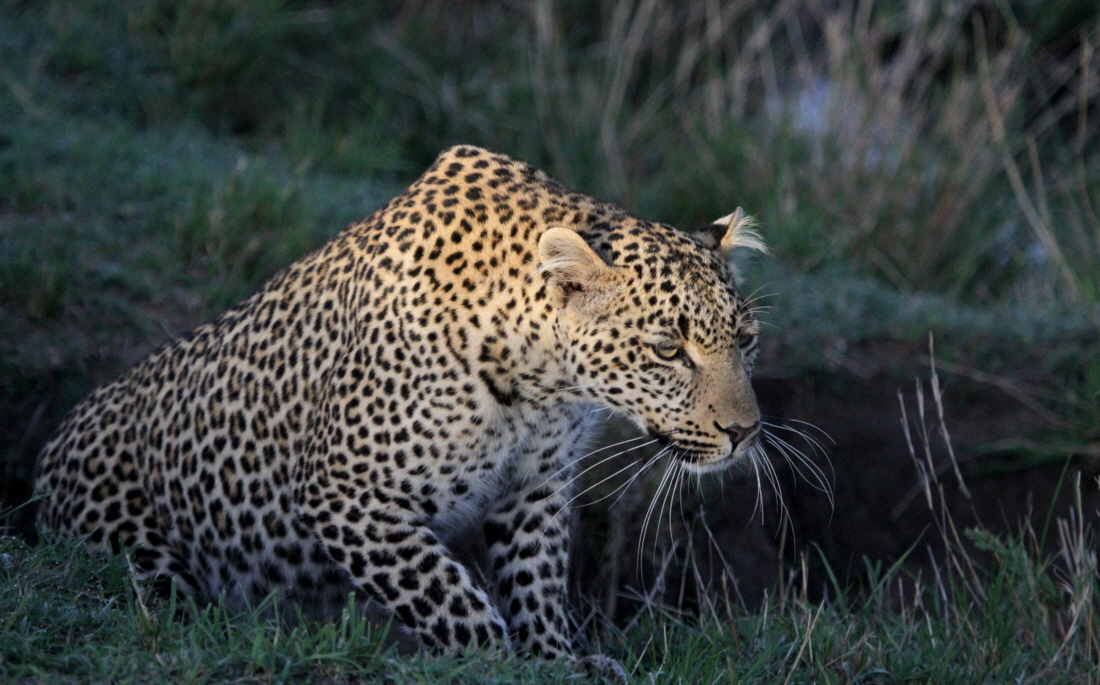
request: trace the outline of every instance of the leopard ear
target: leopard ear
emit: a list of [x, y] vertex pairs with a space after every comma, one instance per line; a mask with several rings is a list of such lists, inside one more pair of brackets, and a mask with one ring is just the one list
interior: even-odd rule
[[743, 212], [742, 208], [738, 207], [735, 212], [697, 230], [695, 236], [705, 246], [720, 253], [724, 258], [728, 258], [735, 248], [744, 248], [767, 253], [767, 247], [759, 233], [754, 228], [756, 223], [754, 219]]
[[538, 271], [546, 275], [549, 281], [557, 286], [561, 295], [560, 306], [577, 296], [582, 296], [585, 301], [591, 302], [594, 296], [607, 290], [614, 272], [575, 231], [561, 227], [550, 227], [540, 237], [538, 245], [540, 265]]

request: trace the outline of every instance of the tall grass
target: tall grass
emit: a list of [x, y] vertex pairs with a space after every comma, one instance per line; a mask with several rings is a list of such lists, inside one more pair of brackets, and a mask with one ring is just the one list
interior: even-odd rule
[[[902, 289], [936, 289], [970, 294], [995, 291], [1031, 265], [1019, 255], [1036, 244], [1073, 301], [1085, 296], [1081, 273], [1096, 271], [1099, 228], [1092, 209], [1097, 200], [1096, 113], [1091, 105], [1099, 92], [1096, 22], [1081, 28], [1075, 46], [1050, 70], [1014, 17], [975, 3], [841, 3], [827, 7], [817, 3], [603, 3], [604, 33], [588, 53], [570, 50], [566, 2], [536, 2], [533, 78], [540, 125], [551, 162], [563, 176], [592, 184], [578, 169], [597, 168], [599, 191], [677, 220], [700, 222], [733, 203], [758, 208], [772, 241], [784, 258], [808, 268], [839, 261], [856, 264]], [[1072, 176], [1074, 199], [1063, 206], [1074, 218], [1060, 228], [1029, 206], [1030, 196], [1046, 192], [1037, 166], [1033, 185], [1018, 179], [1017, 160], [1024, 157]], [[1061, 137], [1069, 125], [1076, 126], [1072, 149], [1062, 149]], [[1026, 103], [1042, 87], [1042, 106]], [[574, 158], [577, 140], [589, 158]]]
[[1024, 277], [1053, 282], [1059, 297], [1095, 304], [1100, 245], [1097, 218], [1100, 134], [1095, 103], [1100, 92], [1100, 24], [1094, 7], [1068, 0], [1040, 11], [1021, 3], [841, 2], [785, 1], [680, 3], [669, 0], [543, 0], [517, 5], [422, 0], [402, 7], [344, 2], [79, 2], [56, 0], [34, 6], [8, 0], [6, 13], [38, 26], [16, 46], [31, 56], [4, 77], [28, 113], [56, 111], [113, 112], [143, 127], [196, 118], [216, 132], [246, 134], [257, 144], [273, 143], [302, 165], [346, 174], [417, 173], [442, 146], [458, 141], [478, 143], [539, 163], [571, 186], [619, 201], [644, 214], [686, 226], [711, 220], [739, 204], [755, 208], [781, 257], [806, 269], [843, 261], [900, 289], [936, 290], [987, 300], [1013, 290]]
[[[912, 591], [912, 608], [919, 615], [929, 602], [956, 626], [956, 635], [972, 636], [981, 654], [1002, 654], [1010, 644], [1037, 651], [1045, 662], [1039, 670], [1019, 675], [1023, 682], [1046, 682], [1062, 671], [1085, 683], [1100, 665], [1100, 613], [1095, 591], [1100, 590], [1096, 550], [1096, 512], [1087, 512], [1082, 505], [1082, 474], [1072, 477], [1076, 504], [1066, 512], [1048, 512], [1045, 525], [1038, 529], [1030, 519], [1023, 522], [1019, 536], [1006, 538], [992, 534], [979, 517], [977, 526], [961, 532], [949, 508], [944, 478], [951, 480], [968, 500], [971, 496], [959, 468], [944, 417], [943, 388], [933, 361], [929, 383], [932, 394], [931, 407], [926, 399], [923, 382], [916, 383], [916, 415], [909, 414], [903, 394], [899, 392], [905, 434], [925, 503], [935, 522], [939, 552], [928, 549], [933, 578], [917, 577], [911, 590], [898, 583], [899, 596], [904, 607], [904, 593]], [[938, 439], [943, 442], [948, 459], [936, 464], [931, 442]]]

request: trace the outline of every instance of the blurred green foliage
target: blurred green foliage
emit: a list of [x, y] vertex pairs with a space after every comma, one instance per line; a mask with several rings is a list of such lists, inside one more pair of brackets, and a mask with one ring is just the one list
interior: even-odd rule
[[[1068, 262], [1078, 289], [1097, 302], [1095, 207], [1100, 200], [1095, 102], [1098, 10], [1088, 2], [931, 3], [876, 2], [834, 7], [800, 2], [717, 3], [711, 9], [668, 2], [542, 0], [525, 4], [462, 2], [365, 3], [274, 0], [227, 1], [59, 0], [37, 3], [5, 1], [2, 10], [9, 28], [1, 42], [11, 117], [107, 117], [141, 130], [196, 122], [216, 137], [240, 140], [250, 151], [276, 150], [299, 170], [409, 180], [449, 143], [471, 142], [512, 154], [546, 168], [571, 187], [623, 202], [648, 216], [682, 225], [702, 224], [742, 203], [763, 219], [778, 253], [805, 269], [845, 259], [890, 285], [987, 299], [1003, 296], [1037, 260]], [[1004, 173], [1004, 155], [1021, 160], [1033, 203], [1047, 203], [1052, 232], [1074, 249], [1028, 251], [1034, 240]], [[1038, 156], [1027, 160], [1027, 141], [1037, 141]], [[991, 104], [1003, 125], [991, 121]]]

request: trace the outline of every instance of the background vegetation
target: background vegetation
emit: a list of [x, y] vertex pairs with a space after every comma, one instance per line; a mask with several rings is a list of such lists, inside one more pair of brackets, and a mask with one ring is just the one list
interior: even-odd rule
[[[1094, 473], [1100, 445], [1100, 14], [1091, 0], [829, 1], [534, 0], [527, 3], [426, 0], [367, 3], [308, 0], [0, 0], [0, 508], [26, 502], [36, 452], [75, 400], [172, 337], [219, 312], [282, 267], [395, 194], [453, 142], [480, 144], [540, 165], [570, 187], [621, 203], [638, 215], [690, 229], [742, 206], [759, 218], [775, 257], [751, 265], [748, 289], [770, 296], [768, 341], [760, 371], [761, 398], [797, 396], [793, 417], [827, 424], [827, 407], [838, 403], [870, 412], [831, 425], [837, 522], [853, 507], [884, 516], [859, 495], [861, 484], [884, 492], [888, 510], [908, 500], [931, 535], [870, 554], [825, 533], [826, 506], [790, 466], [775, 464], [797, 540], [782, 534], [763, 614], [718, 607], [714, 586], [696, 578], [698, 558], [670, 540], [723, 536], [714, 519], [690, 515], [667, 537], [638, 529], [658, 479], [639, 479], [618, 511], [588, 508], [578, 570], [602, 581], [589, 601], [611, 619], [600, 634], [636, 672], [699, 680], [729, 670], [753, 681], [1095, 681]], [[28, 549], [9, 539], [2, 554], [0, 669], [48, 679], [281, 679], [312, 676], [342, 680], [384, 673], [399, 681], [458, 675], [484, 680], [493, 667], [394, 661], [352, 624], [275, 636], [257, 622], [203, 614], [178, 627], [163, 606], [146, 615], [117, 561], [95, 561], [65, 546]], [[913, 429], [931, 426], [927, 459], [842, 435], [856, 424], [880, 422], [904, 446], [894, 402], [857, 403], [854, 394], [892, 393], [927, 371], [929, 331], [949, 385], [944, 421], [914, 420]], [[957, 416], [960, 466], [981, 501], [982, 477], [1013, 472], [1040, 488], [1033, 509], [967, 513], [972, 540], [945, 525], [962, 500], [955, 480], [930, 481], [949, 464], [944, 432]], [[600, 554], [608, 542], [660, 580], [674, 567], [686, 592], [639, 587], [616, 608], [621, 583]], [[908, 470], [903, 483], [848, 484], [864, 461], [895, 459]], [[1083, 472], [1081, 505], [1070, 511], [1055, 484]], [[9, 532], [30, 533], [29, 507], [6, 516]], [[545, 677], [532, 667], [513, 664], [501, 670], [520, 680]], [[684, 500], [689, 512], [703, 512], [705, 491]], [[725, 531], [743, 528], [752, 514], [724, 521]], [[1060, 516], [1077, 536], [1054, 536]], [[140, 644], [146, 658], [111, 652]], [[767, 509], [769, 538], [782, 517]]]

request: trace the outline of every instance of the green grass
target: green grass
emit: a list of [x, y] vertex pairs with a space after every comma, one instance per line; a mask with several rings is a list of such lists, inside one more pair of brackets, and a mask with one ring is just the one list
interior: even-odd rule
[[[913, 577], [894, 567], [869, 566], [870, 589], [856, 601], [808, 602], [796, 573], [754, 614], [716, 599], [691, 619], [652, 606], [642, 610], [624, 629], [610, 627], [599, 641], [603, 652], [620, 660], [633, 682], [692, 683], [1092, 683], [1100, 676], [1100, 620], [1095, 601], [1098, 583], [1094, 542], [1079, 508], [1057, 520], [1058, 553], [1043, 557], [1034, 529], [1008, 540], [979, 529], [969, 531], [977, 552], [970, 552], [945, 532], [946, 552], [934, 578]], [[422, 654], [399, 656], [385, 640], [387, 626], [369, 624], [351, 610], [332, 623], [285, 623], [249, 614], [228, 614], [216, 606], [201, 608], [151, 598], [134, 585], [124, 557], [93, 555], [74, 543], [48, 542], [33, 548], [14, 538], [0, 538], [0, 676], [7, 682], [263, 682], [524, 683], [576, 682], [579, 676], [566, 667], [495, 654], [459, 659]]]

